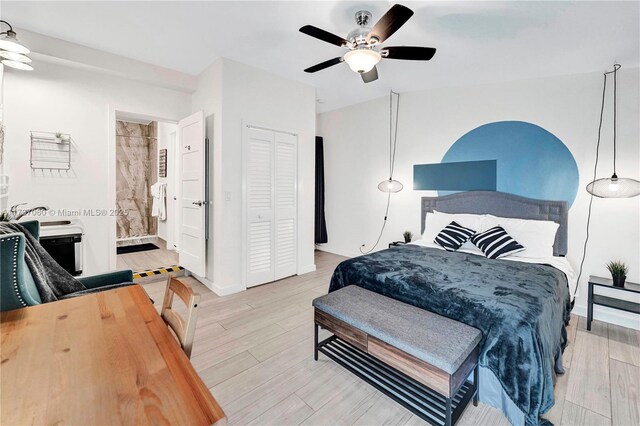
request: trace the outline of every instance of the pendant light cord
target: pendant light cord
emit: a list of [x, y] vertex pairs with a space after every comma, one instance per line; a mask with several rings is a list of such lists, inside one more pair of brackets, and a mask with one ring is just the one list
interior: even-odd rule
[[[398, 121], [399, 113], [399, 93], [391, 91], [390, 94], [389, 111], [390, 109], [390, 125], [389, 129], [390, 149], [390, 180], [392, 180], [395, 166], [395, 161], [397, 142]], [[393, 97], [394, 93], [396, 96], [396, 107], [395, 128], [392, 128], [393, 106]]]
[[364, 245], [361, 246], [359, 250], [360, 250], [361, 254], [368, 254], [370, 253], [376, 248], [380, 241], [386, 226], [388, 213], [390, 205], [390, 201], [391, 193], [389, 192], [388, 194], [387, 201], [383, 223], [380, 232], [374, 245], [368, 250], [363, 250]]
[[6, 24], [9, 28], [9, 30], [7, 31], [0, 32], [0, 35], [4, 35], [9, 33], [7, 32], [13, 32], [13, 30], [12, 25], [8, 22], [4, 20], [0, 20], [0, 23], [2, 23]]
[[[600, 144], [606, 95], [607, 75], [608, 73], [604, 73], [603, 83], [602, 98], [597, 140], [596, 151], [592, 182], [596, 180], [597, 176], [597, 170], [599, 158], [599, 152]], [[590, 192], [590, 197], [588, 209], [588, 213], [586, 225], [586, 235], [583, 248], [583, 252], [578, 275], [576, 288], [573, 295], [575, 296], [578, 290], [586, 256], [589, 237], [589, 233], [593, 199], [594, 199], [594, 195]], [[614, 75], [614, 142], [615, 140], [615, 72], [617, 71], [616, 64], [613, 71]], [[615, 141], [614, 143], [614, 170], [615, 168]]]
[[[389, 112], [390, 110], [389, 144], [389, 165], [390, 175], [389, 180], [392, 180], [394, 171], [397, 142], [397, 138], [400, 95], [392, 90], [390, 91]], [[369, 254], [376, 248], [380, 241], [385, 229], [388, 217], [388, 211], [389, 213], [391, 192], [389, 192], [387, 198], [384, 220], [375, 244], [368, 250], [363, 250], [364, 244], [360, 246], [359, 251], [360, 249], [361, 254]], [[392, 128], [393, 120], [393, 95], [396, 94], [396, 106], [395, 129]]]

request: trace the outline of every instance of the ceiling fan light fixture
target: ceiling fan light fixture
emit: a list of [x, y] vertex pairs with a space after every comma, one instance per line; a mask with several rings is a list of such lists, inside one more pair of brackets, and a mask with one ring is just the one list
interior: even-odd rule
[[352, 71], [359, 73], [365, 73], [370, 71], [381, 59], [381, 55], [376, 51], [364, 48], [366, 49], [358, 49], [347, 52], [344, 56], [344, 59], [350, 67]]
[[349, 33], [346, 38], [341, 37], [311, 25], [305, 25], [299, 29], [300, 32], [330, 44], [350, 50], [342, 57], [334, 58], [305, 69], [304, 72], [313, 73], [338, 64], [346, 61], [351, 70], [361, 74], [361, 78], [364, 83], [370, 83], [378, 79], [378, 72], [376, 65], [382, 58], [415, 61], [429, 61], [434, 55], [437, 49], [428, 47], [406, 46], [398, 46], [378, 47], [398, 30], [413, 16], [414, 12], [405, 6], [396, 3], [371, 27], [369, 23], [372, 17], [371, 11], [360, 10], [354, 15], [358, 27]]
[[4, 59], [4, 60], [0, 61], [3, 65], [13, 68], [17, 69], [22, 70], [30, 71], [34, 69], [32, 66], [24, 62], [18, 62], [18, 61]]
[[23, 54], [29, 54], [30, 50], [18, 42], [15, 31], [9, 30], [0, 37], [0, 49], [16, 53]]

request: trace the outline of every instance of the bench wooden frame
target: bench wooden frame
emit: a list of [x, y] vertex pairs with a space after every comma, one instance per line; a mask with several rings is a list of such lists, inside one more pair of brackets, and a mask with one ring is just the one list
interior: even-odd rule
[[[434, 425], [450, 426], [455, 424], [471, 399], [476, 407], [478, 403], [478, 365], [479, 347], [475, 348], [455, 373], [450, 374], [362, 331], [316, 308], [314, 330], [314, 359], [318, 361], [318, 352], [322, 353], [393, 399], [426, 421]], [[320, 343], [318, 339], [319, 326], [334, 334]], [[473, 382], [466, 380], [473, 371]]]

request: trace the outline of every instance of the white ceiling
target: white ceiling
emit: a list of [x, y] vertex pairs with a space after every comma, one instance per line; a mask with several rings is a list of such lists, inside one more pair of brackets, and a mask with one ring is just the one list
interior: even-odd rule
[[191, 74], [198, 74], [218, 57], [230, 58], [317, 87], [320, 112], [382, 96], [392, 89], [403, 92], [438, 87], [485, 83], [605, 70], [618, 60], [624, 67], [640, 64], [640, 2], [585, 2], [508, 2], [402, 1], [416, 13], [385, 45], [412, 45], [436, 47], [438, 51], [430, 62], [416, 62], [384, 60], [378, 65], [380, 80], [366, 85], [344, 64], [310, 75], [303, 72], [305, 68], [344, 53], [342, 49], [299, 33], [298, 28], [306, 24], [311, 24], [343, 36], [356, 27], [352, 14], [361, 9], [371, 10], [374, 22], [395, 2], [379, 1], [322, 1], [288, 2], [269, 1], [187, 2], [170, 1], [156, 2], [37, 1], [29, 2], [2, 1], [2, 17], [14, 26], [86, 46]]

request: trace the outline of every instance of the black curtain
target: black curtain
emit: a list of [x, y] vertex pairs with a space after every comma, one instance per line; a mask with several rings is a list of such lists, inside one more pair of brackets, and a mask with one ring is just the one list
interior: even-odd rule
[[325, 215], [324, 209], [325, 205], [324, 165], [323, 144], [323, 137], [316, 137], [316, 142], [315, 157], [316, 161], [315, 176], [315, 244], [328, 243]]

